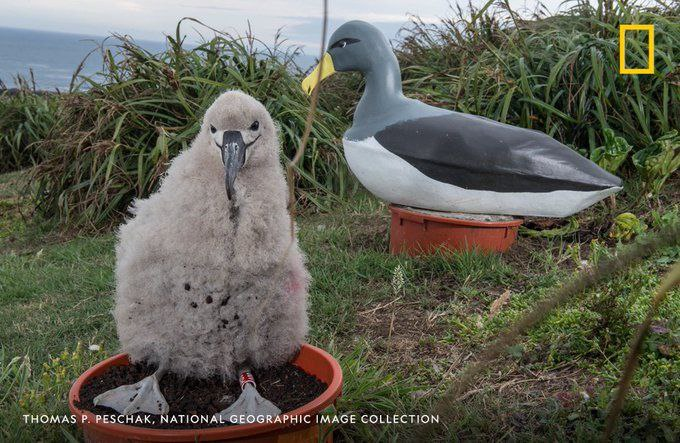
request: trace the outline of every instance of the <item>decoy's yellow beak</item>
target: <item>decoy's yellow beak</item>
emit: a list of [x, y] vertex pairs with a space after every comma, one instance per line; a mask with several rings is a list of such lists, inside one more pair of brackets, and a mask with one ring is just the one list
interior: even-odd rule
[[333, 74], [335, 71], [332, 59], [328, 52], [326, 52], [320, 62], [308, 76], [301, 83], [302, 88], [307, 94], [311, 94], [314, 89], [320, 81]]

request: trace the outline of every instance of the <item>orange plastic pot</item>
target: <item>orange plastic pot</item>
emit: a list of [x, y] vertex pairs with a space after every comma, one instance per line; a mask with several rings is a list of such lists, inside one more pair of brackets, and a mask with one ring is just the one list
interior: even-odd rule
[[[152, 429], [122, 424], [98, 422], [94, 413], [80, 409], [75, 405], [79, 400], [79, 393], [83, 384], [92, 378], [106, 371], [109, 367], [130, 364], [127, 354], [120, 354], [101, 362], [89, 369], [76, 380], [69, 393], [69, 407], [83, 429], [85, 441], [93, 443], [165, 442], [239, 441], [256, 442], [295, 442], [318, 441], [324, 438], [328, 442], [332, 441], [332, 434], [325, 435], [326, 428], [315, 420], [317, 414], [333, 404], [341, 394], [342, 384], [342, 371], [337, 361], [329, 353], [305, 343], [292, 363], [325, 383], [329, 386], [320, 396], [304, 406], [284, 414], [289, 419], [274, 423], [258, 423], [200, 429]], [[290, 417], [297, 417], [297, 421], [291, 420]], [[301, 421], [300, 417], [310, 417]]]
[[431, 211], [419, 211], [409, 208], [390, 205], [391, 216], [390, 243], [390, 250], [392, 254], [400, 254], [404, 253], [413, 256], [430, 254], [438, 250], [443, 249], [454, 251], [461, 250], [477, 250], [483, 252], [504, 252], [514, 243], [517, 237], [519, 227], [524, 220], [518, 219], [511, 219], [500, 221], [485, 221], [470, 219], [464, 219], [437, 215]]

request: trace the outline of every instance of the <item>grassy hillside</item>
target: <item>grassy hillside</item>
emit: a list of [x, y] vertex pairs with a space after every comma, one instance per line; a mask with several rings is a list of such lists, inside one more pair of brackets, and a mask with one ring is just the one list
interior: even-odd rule
[[[277, 46], [263, 49], [250, 39], [221, 34], [195, 47], [183, 43], [180, 23], [175, 37], [167, 37], [167, 50], [153, 55], [127, 39], [119, 36], [117, 50], [107, 49], [104, 55], [105, 63], [101, 78], [82, 78], [89, 90], [70, 94], [61, 101], [59, 130], [39, 143], [44, 158], [35, 171], [37, 205], [43, 214], [63, 220], [101, 225], [117, 219], [134, 196], [146, 196], [155, 189], [170, 160], [181, 150], [187, 147], [197, 132], [203, 112], [222, 90], [239, 89], [261, 100], [279, 125], [285, 155], [292, 156], [303, 129], [309, 101], [300, 88], [291, 52], [285, 52]], [[345, 125], [347, 121], [322, 110], [312, 131], [310, 147], [299, 166], [301, 189], [315, 189], [314, 198], [343, 194], [342, 182], [347, 174], [335, 136], [336, 129]]]
[[[344, 373], [343, 395], [337, 406], [339, 413], [409, 414], [426, 412], [468, 363], [474, 362], [485, 345], [548, 292], [637, 237], [680, 223], [680, 76], [680, 15], [676, 4], [647, 7], [603, 1], [594, 7], [578, 4], [566, 14], [526, 21], [511, 12], [492, 14], [486, 9], [465, 11], [434, 26], [415, 21], [395, 44], [407, 94], [433, 104], [545, 131], [625, 179], [623, 192], [569, 219], [526, 219], [517, 244], [506, 254], [453, 253], [423, 258], [396, 257], [387, 252], [389, 217], [385, 204], [365, 194], [347, 170], [339, 143], [363, 87], [358, 75], [338, 74], [324, 82], [319, 111], [307, 150], [297, 172], [298, 198], [306, 209], [298, 215], [299, 236], [313, 280], [310, 296], [310, 342], [330, 351], [341, 363]], [[263, 101], [280, 126], [285, 156], [291, 157], [300, 139], [309, 102], [298, 85], [302, 76], [289, 51], [222, 34], [191, 48], [182, 41], [180, 24], [162, 53], [150, 54], [128, 39], [115, 37], [120, 45], [105, 54], [102, 78], [78, 78], [86, 87], [61, 95], [42, 95], [25, 88], [18, 94], [0, 93], [0, 171], [21, 170], [0, 175], [0, 441], [60, 441], [80, 438], [75, 425], [24, 425], [23, 414], [67, 414], [65, 395], [74, 378], [93, 363], [115, 353], [118, 346], [111, 310], [113, 303], [114, 236], [108, 228], [117, 224], [132, 199], [154, 192], [170, 160], [193, 140], [201, 114], [222, 89], [239, 88]], [[508, 350], [455, 402], [454, 419], [441, 431], [447, 440], [565, 441], [592, 441], [599, 436], [633, 333], [645, 315], [660, 277], [680, 258], [680, 248], [669, 246], [605, 283], [570, 300]], [[680, 290], [674, 289], [654, 320], [615, 437], [621, 440], [679, 441], [680, 421]], [[656, 24], [656, 74], [647, 76], [618, 76], [617, 25], [632, 22]], [[393, 441], [404, 435], [402, 426], [340, 425], [335, 432], [340, 440]], [[627, 45], [627, 58], [637, 64], [648, 43], [642, 36]]]
[[[438, 105], [487, 116], [496, 120], [543, 131], [587, 155], [604, 143], [604, 130], [609, 128], [629, 142], [635, 151], [644, 148], [661, 136], [680, 127], [680, 49], [680, 16], [677, 8], [659, 6], [653, 9], [642, 8], [634, 3], [614, 2], [615, 10], [598, 11], [597, 7], [586, 2], [573, 7], [567, 14], [527, 21], [520, 18], [512, 12], [492, 15], [475, 10], [447, 19], [437, 25], [426, 25], [417, 21], [400, 44], [400, 55], [408, 92]], [[653, 24], [655, 28], [655, 75], [619, 75], [619, 25], [628, 23]], [[626, 59], [629, 67], [646, 67], [648, 34], [626, 33]]]
[[[342, 364], [345, 382], [338, 412], [375, 414], [428, 413], [430, 405], [467, 363], [474, 361], [480, 349], [500, 331], [551, 289], [580, 269], [597, 262], [615, 242], [604, 233], [595, 236], [587, 229], [556, 236], [523, 236], [515, 247], [502, 256], [462, 253], [421, 258], [394, 257], [387, 250], [388, 215], [384, 204], [363, 196], [323, 214], [299, 217], [301, 246], [308, 256], [313, 282], [310, 294], [310, 342], [330, 351]], [[114, 240], [111, 234], [87, 235], [46, 231], [22, 216], [30, 207], [16, 194], [27, 178], [25, 174], [0, 175], [0, 181], [0, 249], [0, 440], [32, 440], [55, 441], [79, 434], [74, 425], [23, 425], [22, 414], [67, 414], [65, 395], [73, 379], [91, 364], [115, 352], [118, 346], [111, 310], [113, 303]], [[667, 248], [625, 273], [567, 303], [508, 351], [457, 403], [454, 422], [448, 424], [449, 438], [530, 441], [577, 439], [589, 441], [599, 434], [634, 328], [643, 318], [661, 274], [680, 257], [679, 247]], [[674, 290], [654, 321], [652, 333], [646, 343], [617, 438], [677, 441], [680, 424], [680, 335], [680, 290]], [[400, 436], [404, 427], [360, 424], [339, 426], [336, 436], [352, 440], [385, 440]], [[661, 213], [650, 211], [647, 219], [650, 231], [680, 220], [678, 205]], [[595, 219], [595, 207], [584, 214], [584, 219]]]
[[[564, 14], [527, 21], [519, 18], [513, 11], [491, 14], [487, 9], [462, 11], [434, 26], [414, 21], [395, 44], [402, 68], [406, 94], [443, 107], [481, 115], [520, 126], [542, 130], [628, 180], [643, 182], [642, 192], [657, 192], [680, 163], [680, 97], [679, 76], [680, 18], [677, 6], [659, 3], [653, 8], [615, 1], [610, 9], [581, 4]], [[276, 45], [270, 48], [251, 37], [240, 38], [221, 33], [193, 48], [183, 42], [180, 22], [176, 35], [167, 37], [165, 52], [150, 54], [127, 38], [114, 37], [119, 45], [104, 52], [105, 64], [99, 78], [78, 78], [89, 90], [58, 97], [24, 93], [14, 96], [0, 95], [0, 151], [5, 171], [40, 163], [35, 170], [33, 193], [41, 214], [68, 223], [102, 226], [118, 220], [134, 197], [144, 197], [155, 189], [170, 160], [193, 139], [202, 112], [221, 90], [239, 88], [263, 101], [280, 126], [285, 156], [291, 157], [302, 133], [309, 101], [298, 85], [303, 74], [293, 62], [293, 52]], [[341, 150], [340, 137], [348, 125], [362, 86], [359, 76], [343, 74], [327, 80], [308, 148], [298, 170], [299, 195], [306, 204], [323, 209], [358, 189], [348, 172]], [[655, 75], [618, 75], [618, 25], [631, 22], [655, 24]], [[626, 60], [635, 65], [642, 64], [648, 43], [645, 36], [632, 34], [626, 45]]]

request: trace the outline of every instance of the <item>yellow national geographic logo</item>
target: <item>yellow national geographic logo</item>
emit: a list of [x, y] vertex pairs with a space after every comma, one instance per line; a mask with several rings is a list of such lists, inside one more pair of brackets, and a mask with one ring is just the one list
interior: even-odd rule
[[[621, 24], [619, 30], [619, 68], [621, 74], [654, 74], [655, 70], [654, 65], [654, 24]], [[625, 36], [626, 31], [647, 31], [649, 36], [647, 60], [647, 68], [626, 68]]]

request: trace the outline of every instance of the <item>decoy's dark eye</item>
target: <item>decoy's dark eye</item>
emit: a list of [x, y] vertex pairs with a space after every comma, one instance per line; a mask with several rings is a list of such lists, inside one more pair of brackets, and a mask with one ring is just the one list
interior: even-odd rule
[[337, 41], [330, 46], [330, 49], [339, 48], [341, 49], [344, 48], [348, 45], [356, 43], [360, 41], [359, 39], [353, 38], [346, 38]]
[[250, 130], [254, 131], [259, 129], [259, 120], [258, 122], [257, 120], [253, 122], [250, 127]]
[[216, 129], [213, 125], [210, 125], [210, 132], [214, 134], [215, 134], [217, 130]]

